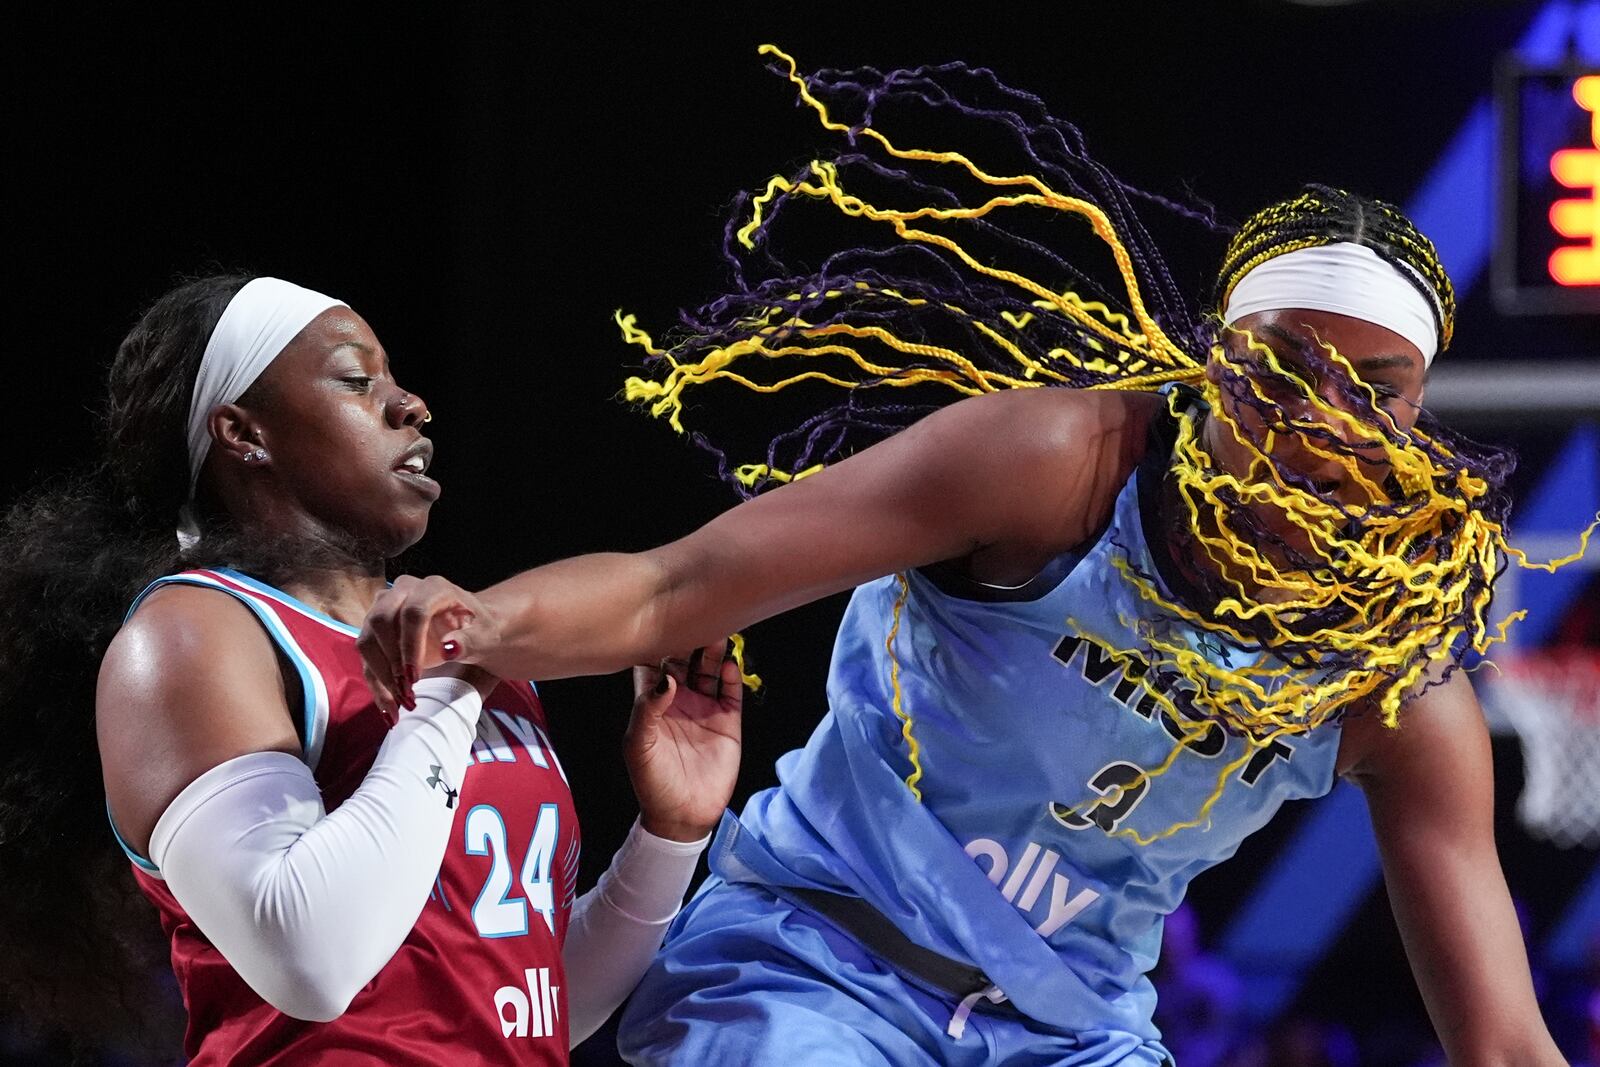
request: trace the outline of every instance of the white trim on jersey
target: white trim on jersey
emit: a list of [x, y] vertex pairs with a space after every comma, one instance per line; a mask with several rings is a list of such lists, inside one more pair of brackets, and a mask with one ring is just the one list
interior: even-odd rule
[[537, 723], [532, 723], [533, 728], [537, 733], [542, 746], [554, 764], [564, 783], [570, 785], [563, 767], [547, 734]]

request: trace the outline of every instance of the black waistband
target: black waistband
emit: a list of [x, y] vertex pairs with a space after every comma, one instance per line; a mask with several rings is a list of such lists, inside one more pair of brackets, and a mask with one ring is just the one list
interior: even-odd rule
[[[996, 1003], [980, 995], [997, 987], [984, 971], [920, 946], [911, 940], [888, 918], [861, 898], [821, 890], [797, 887], [769, 887], [782, 896], [825, 918], [903, 974], [938, 990], [958, 1002], [974, 996], [976, 1010], [1017, 1017], [1023, 1014], [1007, 999]], [[1166, 1067], [1174, 1067], [1171, 1057], [1164, 1060]]]
[[[980, 968], [952, 959], [913, 942], [888, 918], [861, 898], [807, 888], [783, 887], [779, 892], [833, 923], [897, 970], [960, 1001], [995, 988], [995, 984]], [[981, 996], [976, 1003], [978, 1009], [1016, 1016], [1021, 1014], [1007, 999], [996, 1004]]]

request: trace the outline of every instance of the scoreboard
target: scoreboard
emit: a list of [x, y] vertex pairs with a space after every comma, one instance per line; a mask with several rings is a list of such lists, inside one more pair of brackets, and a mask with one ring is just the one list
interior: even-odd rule
[[1497, 231], [1492, 276], [1496, 308], [1508, 314], [1600, 314], [1600, 70], [1578, 66], [1534, 68], [1510, 61], [1498, 70], [1496, 92], [1499, 122]]

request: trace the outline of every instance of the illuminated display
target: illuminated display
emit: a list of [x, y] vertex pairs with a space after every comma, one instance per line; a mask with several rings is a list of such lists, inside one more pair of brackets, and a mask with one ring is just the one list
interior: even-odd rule
[[1532, 70], [1509, 65], [1501, 70], [1496, 94], [1499, 107], [1499, 208], [1493, 280], [1497, 308], [1508, 313], [1600, 313], [1600, 72], [1573, 68]]
[[1553, 280], [1564, 286], [1600, 285], [1600, 74], [1577, 78], [1573, 85], [1572, 95], [1579, 107], [1589, 114], [1590, 145], [1580, 148], [1565, 148], [1557, 151], [1550, 159], [1551, 175], [1565, 188], [1586, 192], [1584, 197], [1557, 200], [1550, 208], [1550, 224], [1562, 237], [1582, 239], [1584, 244], [1558, 248], [1549, 259], [1549, 272]]

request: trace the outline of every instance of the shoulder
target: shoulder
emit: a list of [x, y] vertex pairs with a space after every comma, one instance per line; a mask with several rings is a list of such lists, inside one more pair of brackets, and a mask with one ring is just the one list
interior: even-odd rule
[[532, 681], [502, 680], [485, 701], [485, 707], [494, 707], [509, 711], [524, 713], [543, 729], [548, 729], [546, 713], [536, 685]]
[[999, 493], [1009, 484], [1028, 498], [1053, 498], [1074, 512], [1097, 511], [1101, 505], [1108, 506], [1147, 450], [1151, 424], [1164, 409], [1165, 399], [1157, 394], [1053, 388], [1044, 388], [989, 395], [955, 404], [946, 412], [952, 432], [962, 435], [961, 453], [987, 472], [992, 492]]
[[963, 400], [926, 419], [929, 424], [941, 421], [953, 429], [978, 430], [1008, 444], [1049, 453], [1066, 445], [1089, 446], [1106, 439], [1141, 441], [1151, 421], [1164, 406], [1164, 399], [1155, 393], [1044, 387], [1035, 389], [1013, 389]]
[[970, 464], [967, 483], [974, 488], [973, 505], [983, 509], [991, 526], [965, 559], [971, 577], [1007, 585], [1034, 576], [1046, 562], [1063, 552], [1080, 547], [1109, 521], [1118, 495], [1149, 448], [1151, 424], [1164, 409], [1165, 399], [1157, 394], [1042, 387], [986, 396], [955, 404], [946, 413], [954, 429], [933, 446]]
[[108, 800], [124, 838], [143, 851], [157, 819], [182, 788], [210, 769], [245, 753], [273, 750], [299, 754], [302, 748], [288, 709], [288, 696], [273, 643], [245, 605], [223, 591], [176, 584], [151, 591], [113, 639], [101, 664], [96, 693], [96, 729]]
[[[1338, 771], [1369, 790], [1405, 781], [1424, 782], [1436, 773], [1448, 775], [1481, 763], [1487, 756], [1489, 746], [1487, 728], [1482, 711], [1466, 671], [1458, 669], [1442, 680], [1421, 689], [1403, 703], [1396, 727], [1385, 726], [1377, 712], [1363, 707], [1348, 716], [1342, 730]], [[1442, 672], [1436, 667], [1430, 677], [1437, 679]]]
[[154, 589], [144, 598], [110, 643], [101, 668], [101, 685], [118, 684], [158, 693], [167, 689], [203, 687], [215, 675], [241, 670], [276, 675], [276, 659], [270, 641], [248, 608], [239, 599], [223, 591], [195, 585], [173, 584]]

